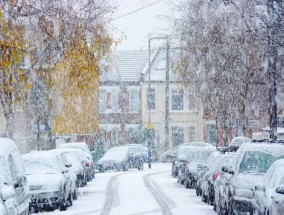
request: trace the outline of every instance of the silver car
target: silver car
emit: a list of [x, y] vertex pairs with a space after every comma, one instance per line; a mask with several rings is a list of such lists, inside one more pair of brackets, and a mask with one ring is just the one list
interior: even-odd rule
[[284, 159], [280, 159], [280, 160], [274, 162], [271, 166], [266, 173], [262, 182], [263, 183], [256, 184], [255, 189], [255, 198], [254, 196], [255, 202], [254, 206], [255, 212], [255, 214], [271, 214], [272, 208], [272, 199], [271, 197], [275, 191], [276, 187], [280, 185], [282, 183], [284, 183]]
[[275, 215], [284, 214], [284, 181], [281, 185], [277, 186], [273, 193], [271, 197], [272, 199], [271, 215]]
[[254, 193], [255, 185], [259, 183], [264, 179], [264, 175], [273, 162], [284, 157], [284, 146], [280, 144], [272, 143], [243, 143], [240, 147], [236, 153], [231, 163], [231, 165], [222, 167], [222, 171], [232, 176], [228, 177], [223, 189], [222, 200], [224, 201], [220, 201], [220, 208], [222, 213], [236, 214], [241, 213], [248, 213], [253, 214], [254, 200]]
[[55, 153], [41, 152], [32, 152], [27, 154], [22, 155], [24, 162], [27, 175], [27, 179], [29, 186], [29, 192], [31, 200], [31, 208], [32, 212], [45, 211], [51, 209], [55, 209], [66, 210], [68, 206], [72, 204], [72, 196], [71, 181], [68, 170], [62, 163], [59, 159]]

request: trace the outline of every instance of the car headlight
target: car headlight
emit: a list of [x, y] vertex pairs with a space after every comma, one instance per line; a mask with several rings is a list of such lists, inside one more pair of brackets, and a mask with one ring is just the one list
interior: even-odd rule
[[234, 195], [238, 196], [239, 197], [244, 197], [249, 199], [253, 199], [254, 197], [254, 192], [252, 190], [243, 188], [236, 188], [234, 191]]

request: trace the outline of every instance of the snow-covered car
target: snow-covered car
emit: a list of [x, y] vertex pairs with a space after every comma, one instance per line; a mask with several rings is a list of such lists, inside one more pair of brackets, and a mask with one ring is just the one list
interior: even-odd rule
[[261, 183], [256, 184], [255, 188], [254, 205], [255, 214], [271, 214], [272, 208], [272, 199], [271, 197], [275, 191], [276, 187], [283, 183], [284, 183], [284, 159], [280, 159], [280, 160], [274, 162], [265, 174], [264, 179]]
[[85, 142], [69, 142], [67, 143], [63, 143], [59, 144], [57, 148], [66, 148], [79, 149], [83, 151], [84, 151], [84, 156], [83, 156], [85, 160], [85, 166], [87, 170], [87, 180], [89, 181], [94, 178], [95, 178], [95, 169], [94, 171], [95, 166], [93, 161], [93, 157], [91, 152], [88, 146]]
[[29, 184], [29, 192], [31, 200], [31, 211], [35, 211], [35, 212], [43, 210], [54, 209], [66, 210], [68, 206], [72, 204], [72, 197], [71, 182], [70, 175], [68, 170], [63, 164], [56, 153], [51, 153], [47, 151], [33, 151], [33, 152], [22, 155], [26, 171], [28, 184]]
[[223, 189], [222, 200], [219, 202], [220, 206], [220, 210], [224, 213], [243, 213], [247, 212], [251, 214], [253, 213], [254, 191], [255, 185], [259, 183], [264, 179], [264, 175], [273, 162], [284, 157], [284, 146], [280, 144], [272, 143], [245, 143], [240, 146], [235, 155], [230, 165], [225, 165], [222, 167], [222, 171], [231, 175], [231, 177], [228, 177]]
[[141, 154], [135, 147], [129, 146], [121, 146], [117, 147], [114, 147], [108, 150], [105, 154], [98, 162], [98, 167], [100, 172], [103, 172], [107, 170], [116, 170], [120, 171], [121, 170], [126, 171], [130, 168], [138, 168], [138, 170], [142, 170], [143, 168], [143, 158]]
[[[181, 171], [180, 172], [180, 167], [183, 168], [184, 168], [186, 164], [185, 165], [186, 160], [189, 155], [190, 152], [192, 151], [190, 147], [194, 147], [192, 148], [199, 147], [207, 147], [205, 146], [211, 147], [212, 145], [207, 143], [201, 142], [186, 142], [176, 147], [176, 150], [174, 155], [173, 156], [174, 158], [172, 162], [172, 176], [177, 177]], [[183, 184], [183, 179], [180, 178], [177, 180]]]
[[231, 152], [236, 152], [241, 145], [241, 144], [251, 142], [253, 141], [249, 138], [245, 137], [236, 137], [232, 139], [227, 148], [226, 151]]
[[135, 147], [139, 150], [142, 155], [144, 162], [147, 162], [149, 157], [148, 147], [146, 147], [140, 144], [126, 144], [126, 146], [131, 146]]
[[187, 188], [196, 188], [198, 179], [198, 172], [199, 166], [207, 164], [206, 163], [206, 161], [209, 157], [212, 152], [216, 152], [217, 151], [215, 147], [213, 146], [207, 146], [205, 147], [200, 147], [200, 148], [195, 150], [189, 158], [187, 159], [188, 161], [186, 165], [185, 172], [185, 181], [184, 183]]
[[172, 148], [164, 152], [160, 155], [159, 161], [165, 163], [172, 163], [176, 157], [176, 152], [177, 154], [178, 147], [173, 147], [175, 148]]
[[215, 197], [215, 184], [222, 170], [221, 169], [223, 165], [229, 163], [233, 156], [233, 154], [219, 154], [215, 159], [209, 162], [207, 162], [208, 167], [208, 171], [204, 174], [201, 187], [202, 193], [202, 200], [207, 202], [208, 204], [213, 205], [215, 209], [216, 208]]
[[[0, 188], [1, 192], [0, 197], [0, 214], [3, 215], [17, 215], [17, 211], [16, 207], [17, 207], [15, 198], [16, 194], [13, 187], [5, 185], [4, 175], [0, 174]], [[0, 164], [0, 170], [2, 174], [4, 171], [4, 169], [1, 163]]]
[[80, 153], [81, 155], [82, 151], [81, 149], [64, 148], [60, 149], [55, 149], [61, 151], [65, 156], [69, 164], [70, 162], [72, 165], [72, 166], [68, 168], [75, 173], [77, 177], [77, 181], [78, 187], [82, 187], [87, 184], [87, 175], [85, 167], [85, 161], [80, 158]]
[[14, 141], [10, 139], [6, 138], [0, 138], [0, 204], [2, 208], [0, 210], [4, 211], [8, 215], [12, 214], [23, 215], [29, 215], [29, 204], [30, 200], [28, 192], [28, 186], [26, 176], [22, 159], [19, 150]]
[[79, 161], [77, 158], [75, 153], [74, 155], [75, 157], [71, 156], [73, 155], [69, 153], [69, 154], [65, 152], [65, 149], [56, 149], [52, 150], [49, 150], [48, 152], [53, 154], [57, 154], [57, 155], [62, 163], [69, 171], [69, 175], [71, 182], [71, 187], [72, 199], [75, 200], [77, 199], [78, 193], [78, 188], [79, 184], [77, 176], [77, 170], [76, 166], [81, 163]]
[[284, 183], [280, 184], [282, 185], [277, 186], [275, 190], [271, 196], [272, 200], [271, 215], [275, 215], [284, 214]]
[[79, 160], [80, 160], [83, 167], [84, 168], [85, 176], [86, 181], [84, 185], [88, 184], [86, 183], [92, 180], [95, 176], [94, 168], [90, 159], [92, 160], [92, 157], [89, 156], [89, 154], [82, 150], [76, 150], [76, 154], [77, 154]]
[[198, 164], [197, 168], [197, 178], [198, 178], [196, 186], [196, 194], [197, 196], [201, 196], [202, 194], [202, 186], [203, 186], [205, 182], [205, 178], [204, 177], [213, 161], [220, 155], [220, 152], [218, 151], [213, 151], [206, 160], [204, 164]]

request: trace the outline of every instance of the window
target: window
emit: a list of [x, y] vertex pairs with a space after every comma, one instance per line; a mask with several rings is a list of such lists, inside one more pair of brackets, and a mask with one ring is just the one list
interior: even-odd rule
[[112, 111], [114, 112], [118, 112], [118, 94], [117, 90], [112, 90]]
[[195, 138], [195, 127], [194, 126], [190, 126], [189, 129], [189, 142], [194, 142]]
[[99, 111], [101, 112], [105, 112], [107, 108], [107, 107], [106, 100], [107, 102], [106, 94], [106, 90], [99, 90]]
[[112, 99], [112, 95], [111, 92], [107, 92], [107, 109], [110, 109], [111, 111], [112, 106], [112, 102], [110, 101], [112, 101], [111, 97]]
[[183, 110], [183, 90], [172, 90], [172, 110]]
[[189, 92], [189, 97], [188, 95], [189, 103], [189, 110], [193, 111], [194, 109], [195, 111], [195, 94], [193, 89], [192, 88]]
[[105, 90], [100, 90], [99, 93], [99, 98], [100, 112], [107, 112], [105, 111], [113, 112], [117, 112], [118, 110], [118, 92], [115, 90], [110, 91], [112, 92], [108, 92]]
[[147, 96], [147, 107], [148, 111], [149, 109], [151, 110], [155, 110], [155, 89], [151, 88], [149, 89], [148, 87]]
[[183, 128], [181, 127], [172, 127], [172, 143], [173, 147], [181, 144], [184, 142], [184, 137]]
[[138, 106], [139, 102], [138, 95], [138, 90], [130, 90], [130, 97], [129, 95], [130, 103], [129, 101], [130, 105], [130, 112], [136, 112], [140, 111], [138, 109], [139, 104]]
[[117, 146], [118, 144], [118, 128], [117, 130], [116, 128], [112, 130], [111, 138], [111, 142], [112, 146]]

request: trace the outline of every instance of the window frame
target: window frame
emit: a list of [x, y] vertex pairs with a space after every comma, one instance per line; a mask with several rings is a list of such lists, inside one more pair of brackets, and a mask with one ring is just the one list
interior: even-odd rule
[[[183, 89], [172, 89], [172, 97], [171, 95], [172, 102], [171, 109], [174, 111], [180, 111], [184, 110], [184, 93]], [[178, 100], [179, 100], [180, 104], [176, 104]]]

